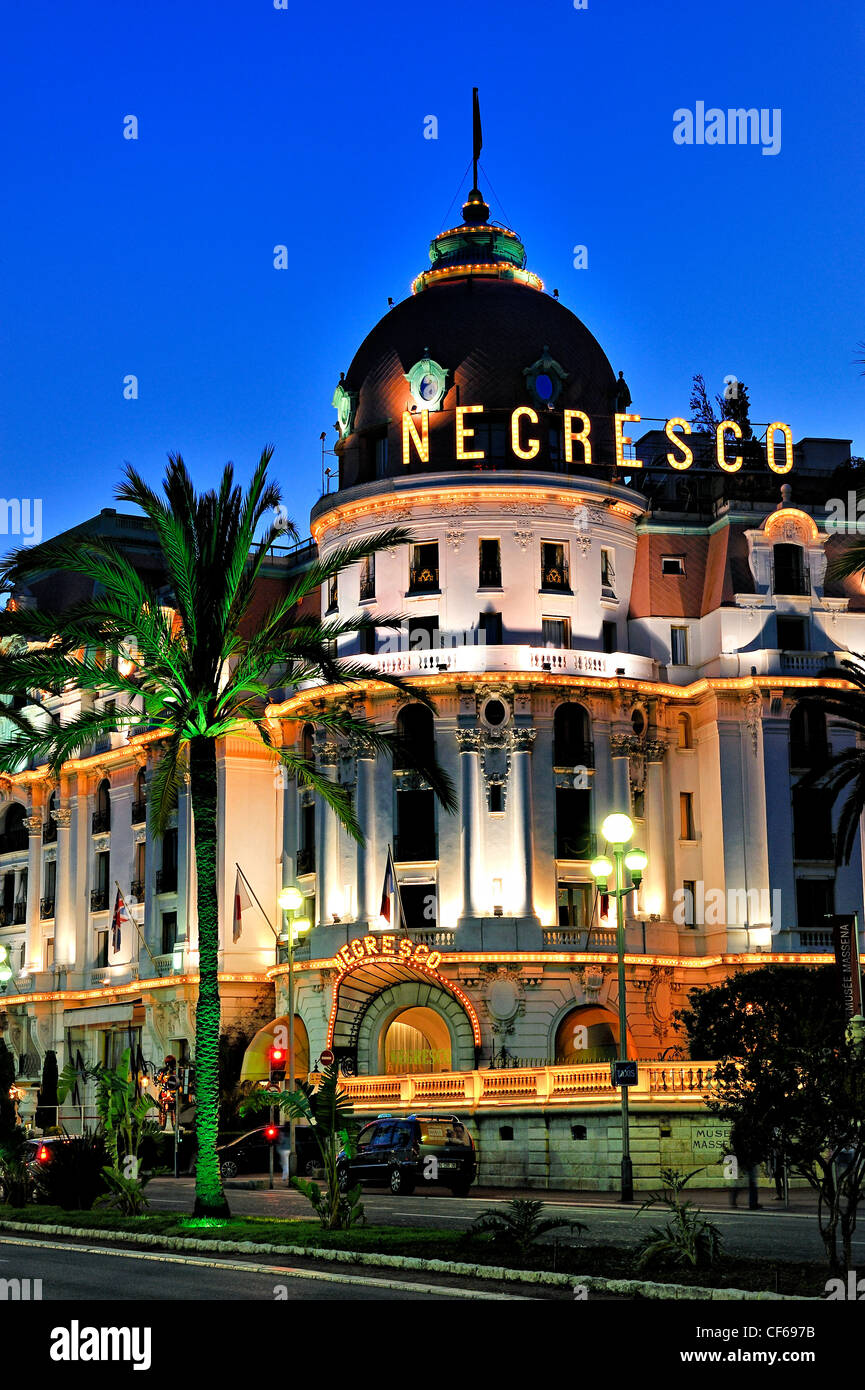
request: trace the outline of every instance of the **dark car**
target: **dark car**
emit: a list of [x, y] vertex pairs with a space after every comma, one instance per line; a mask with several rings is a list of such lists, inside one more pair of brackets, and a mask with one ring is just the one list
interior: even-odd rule
[[[232, 1178], [242, 1172], [264, 1173], [269, 1170], [269, 1153], [276, 1147], [267, 1137], [268, 1126], [262, 1126], [216, 1147], [223, 1178]], [[310, 1126], [297, 1125], [294, 1130], [297, 1157], [296, 1172], [301, 1175], [310, 1175], [320, 1164], [320, 1153]], [[277, 1172], [280, 1168], [279, 1154], [274, 1151], [274, 1165]]]
[[40, 1174], [51, 1161], [52, 1155], [58, 1146], [68, 1141], [66, 1135], [48, 1135], [41, 1138], [30, 1138], [25, 1142], [23, 1156], [26, 1167], [32, 1178], [36, 1180]]
[[458, 1117], [435, 1115], [398, 1117], [383, 1115], [360, 1131], [352, 1156], [345, 1149], [340, 1153], [338, 1171], [340, 1184], [344, 1191], [359, 1182], [388, 1186], [393, 1193], [410, 1194], [418, 1184], [446, 1186], [457, 1196], [466, 1196], [476, 1176], [477, 1166], [473, 1140]]

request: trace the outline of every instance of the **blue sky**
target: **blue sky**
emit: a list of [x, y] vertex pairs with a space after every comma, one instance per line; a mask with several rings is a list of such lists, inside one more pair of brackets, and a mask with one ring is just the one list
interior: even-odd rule
[[[471, 147], [471, 86], [481, 88], [485, 167], [494, 215], [517, 228], [531, 265], [596, 334], [644, 417], [687, 414], [691, 375], [702, 370], [714, 390], [732, 373], [750, 384], [754, 420], [783, 419], [801, 435], [853, 437], [855, 452], [865, 452], [865, 382], [855, 361], [865, 330], [863, 295], [863, 18], [849, 1], [694, 4], [692, 0], [592, 0], [580, 11], [568, 0], [420, 8], [387, 3], [273, 6], [273, 0], [180, 4], [23, 4], [4, 12], [2, 106], [4, 214], [0, 228], [0, 497], [42, 497], [44, 534], [54, 533], [110, 505], [124, 459], [157, 484], [169, 449], [182, 452], [200, 485], [209, 485], [229, 457], [245, 477], [266, 441], [276, 445], [275, 470], [302, 533], [319, 490], [321, 430], [333, 441], [332, 389], [367, 331], [426, 265], [429, 237], [453, 220]], [[775, 157], [755, 147], [674, 145], [673, 111], [705, 106], [781, 108], [783, 141]], [[276, 244], [288, 245], [291, 270], [273, 269]], [[138, 376], [139, 399], [122, 399], [126, 374]], [[588, 247], [588, 269], [573, 269], [573, 247]], [[139, 139], [123, 139], [123, 119], [138, 117]], [[427, 115], [438, 118], [438, 140], [423, 139]]]

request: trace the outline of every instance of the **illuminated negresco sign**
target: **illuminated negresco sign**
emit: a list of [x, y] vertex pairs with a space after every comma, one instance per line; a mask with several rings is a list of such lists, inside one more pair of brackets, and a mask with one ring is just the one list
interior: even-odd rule
[[370, 935], [353, 939], [336, 953], [336, 957], [348, 971], [362, 962], [373, 959], [396, 960], [404, 964], [435, 972], [441, 960], [441, 952], [431, 950], [421, 942], [416, 943], [407, 937], [399, 937], [393, 934], [382, 934], [376, 936]]
[[[591, 467], [593, 462], [590, 417], [580, 410], [567, 409], [562, 412], [562, 445], [564, 461]], [[472, 446], [477, 442], [474, 437], [484, 405], [463, 405], [455, 408], [455, 457], [458, 462], [484, 462], [486, 450]], [[510, 445], [515, 458], [530, 461], [537, 456], [541, 447], [540, 439], [531, 430], [539, 424], [539, 415], [531, 406], [522, 405], [513, 410], [510, 419]], [[402, 464], [408, 467], [413, 453], [421, 463], [430, 463], [429, 410], [402, 413]], [[768, 467], [777, 474], [789, 473], [793, 467], [793, 437], [790, 425], [777, 421], [767, 425], [765, 445]], [[667, 452], [666, 459], [670, 467], [679, 470], [690, 469], [695, 456], [684, 437], [692, 433], [691, 422], [674, 416], [666, 421], [665, 434], [677, 452]], [[726, 456], [727, 440], [742, 440], [742, 429], [734, 420], [723, 420], [717, 426], [715, 452], [718, 467], [728, 473], [737, 472], [743, 465], [743, 455]], [[634, 441], [624, 433], [625, 426], [641, 421], [640, 414], [618, 413], [612, 415], [617, 467], [630, 471], [644, 467], [639, 459], [625, 458], [624, 449]], [[784, 462], [780, 463], [775, 460], [775, 436], [783, 435]], [[575, 460], [575, 445], [580, 451]]]

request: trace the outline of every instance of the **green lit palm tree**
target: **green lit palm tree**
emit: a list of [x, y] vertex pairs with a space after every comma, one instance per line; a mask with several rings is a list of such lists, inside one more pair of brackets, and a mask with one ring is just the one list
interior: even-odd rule
[[[401, 680], [334, 655], [338, 637], [374, 626], [371, 616], [325, 621], [305, 610], [302, 602], [343, 569], [382, 549], [411, 539], [400, 527], [381, 532], [373, 541], [346, 545], [290, 582], [287, 591], [262, 618], [252, 608], [257, 578], [276, 535], [295, 528], [271, 524], [256, 542], [268, 515], [280, 506], [280, 489], [266, 478], [272, 450], [263, 451], [246, 493], [235, 484], [232, 465], [226, 466], [218, 490], [197, 494], [182, 459], [171, 454], [160, 498], [129, 465], [116, 498], [139, 506], [149, 519], [161, 551], [165, 587], [157, 588], [138, 572], [120, 547], [96, 536], [76, 536], [13, 552], [0, 573], [0, 588], [17, 588], [57, 570], [90, 580], [90, 596], [57, 611], [20, 604], [0, 614], [0, 688], [8, 702], [0, 707], [0, 771], [45, 765], [50, 773], [109, 733], [129, 732], [143, 721], [160, 736], [160, 755], [148, 788], [149, 826], [157, 837], [165, 831], [183, 776], [188, 769], [194, 825], [199, 943], [199, 977], [196, 1037], [197, 1216], [222, 1216], [228, 1212], [217, 1158], [219, 1033], [216, 743], [234, 730], [261, 741], [290, 772], [298, 773], [323, 798], [352, 836], [362, 839], [347, 790], [320, 774], [312, 761], [277, 743], [265, 711], [274, 696], [308, 682], [351, 683], [371, 676], [402, 689]], [[316, 709], [314, 723], [337, 734], [361, 734], [373, 748], [394, 753], [397, 741], [338, 705]], [[86, 709], [64, 723], [45, 700], [69, 688], [118, 696], [113, 711]], [[456, 802], [449, 779], [413, 749], [400, 748], [401, 755], [425, 777], [447, 810]], [[375, 626], [399, 627], [399, 617], [377, 615]]]
[[820, 677], [837, 680], [841, 677], [849, 683], [848, 688], [834, 687], [821, 687], [819, 693], [800, 697], [798, 703], [816, 710], [835, 721], [834, 726], [856, 734], [856, 744], [819, 759], [810, 770], [799, 778], [797, 785], [802, 788], [818, 788], [829, 792], [833, 803], [843, 796], [835, 840], [836, 865], [849, 863], [859, 831], [861, 817], [865, 809], [865, 660], [855, 654], [842, 660], [838, 666], [827, 667], [820, 672]]

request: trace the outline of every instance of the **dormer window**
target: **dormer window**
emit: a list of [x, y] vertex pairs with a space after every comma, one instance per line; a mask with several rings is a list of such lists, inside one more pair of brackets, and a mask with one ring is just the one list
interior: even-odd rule
[[685, 571], [684, 557], [680, 555], [670, 555], [661, 557], [662, 575], [667, 576], [671, 576], [684, 577]]
[[778, 543], [773, 546], [773, 567], [772, 590], [775, 595], [804, 596], [810, 594], [810, 584], [808, 571], [805, 562], [805, 552], [801, 546], [788, 543]]

